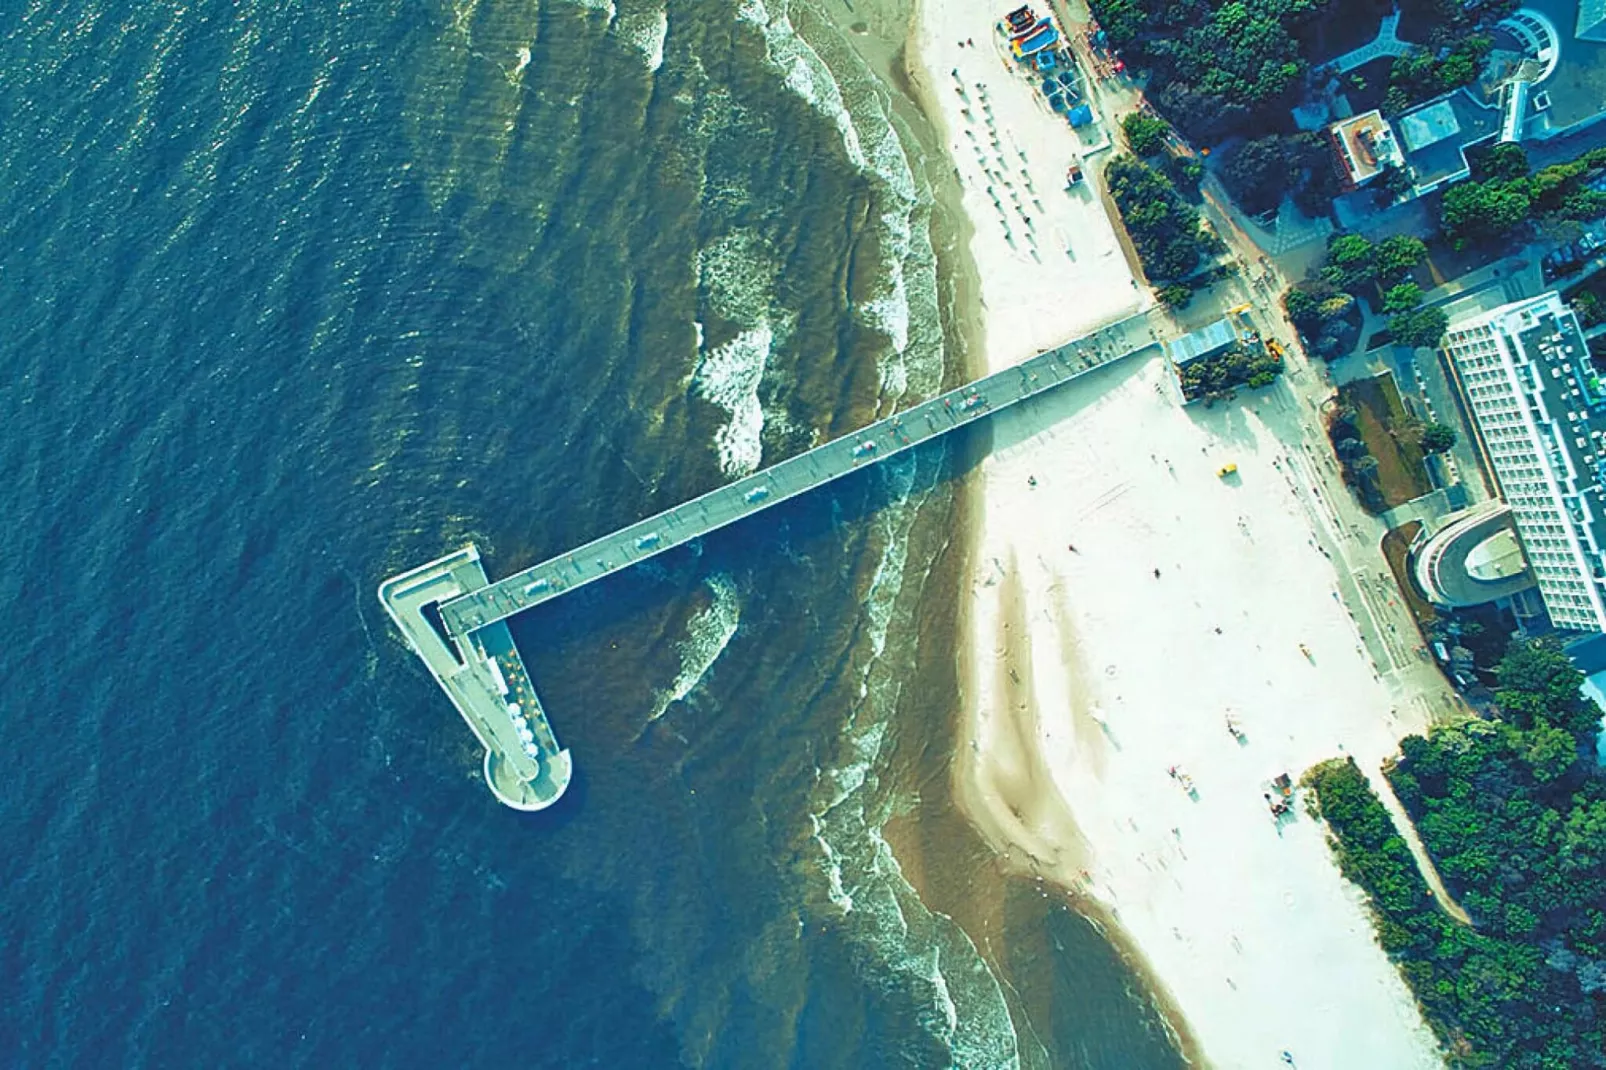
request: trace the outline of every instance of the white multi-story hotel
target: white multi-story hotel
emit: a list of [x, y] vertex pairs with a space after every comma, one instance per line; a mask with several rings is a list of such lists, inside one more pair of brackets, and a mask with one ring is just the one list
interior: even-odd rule
[[1442, 345], [1452, 360], [1504, 499], [1508, 503], [1547, 612], [1557, 629], [1606, 633], [1606, 556], [1606, 487], [1606, 390], [1593, 367], [1577, 318], [1554, 291], [1453, 323]]

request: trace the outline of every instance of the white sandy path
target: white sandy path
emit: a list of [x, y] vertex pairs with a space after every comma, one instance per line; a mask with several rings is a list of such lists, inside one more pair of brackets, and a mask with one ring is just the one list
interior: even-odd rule
[[[1389, 721], [1390, 698], [1360, 651], [1350, 618], [1334, 594], [1334, 569], [1312, 544], [1312, 517], [1272, 459], [1284, 452], [1245, 400], [1212, 414], [1183, 411], [1159, 359], [1113, 368], [995, 422], [999, 450], [981, 469], [983, 528], [968, 616], [976, 675], [968, 687], [976, 747], [963, 750], [960, 793], [989, 834], [1044, 857], [1044, 871], [1066, 881], [1081, 867], [1164, 984], [1211, 1063], [1221, 1067], [1281, 1067], [1280, 1050], [1293, 1050], [1302, 1068], [1386, 1067], [1401, 1070], [1440, 1065], [1434, 1045], [1396, 971], [1377, 946], [1357, 895], [1336, 870], [1318, 829], [1302, 814], [1279, 836], [1262, 799], [1263, 781], [1348, 750], [1371, 772], [1408, 723]], [[928, 0], [921, 5], [916, 45], [964, 190], [986, 317], [985, 363], [992, 371], [1138, 308], [1141, 302], [1109, 222], [1092, 190], [1063, 191], [1063, 172], [1078, 148], [1074, 132], [1043, 105], [1031, 81], [1009, 73], [992, 39], [992, 13], [965, 0]], [[1027, 806], [995, 791], [1033, 764], [1012, 745], [1006, 662], [1013, 656], [1030, 656], [1029, 674], [1044, 757], [1072, 819]], [[1000, 645], [1001, 579], [1018, 569], [1029, 633]], [[1000, 191], [1000, 157], [1014, 165], [1009, 180], [1025, 204], [996, 209], [985, 187]], [[1195, 803], [1166, 775], [1170, 764], [1182, 763], [1198, 783]], [[1073, 712], [1073, 694], [1101, 707], [1110, 731]], [[1229, 706], [1242, 721], [1250, 742], [1240, 747], [1224, 729]], [[1292, 426], [1291, 398], [1280, 388], [1264, 403], [1283, 406], [1279, 426]], [[992, 148], [980, 87], [985, 85], [1002, 151]], [[1229, 458], [1240, 466], [1241, 479], [1229, 486], [1214, 473]], [[1022, 148], [1038, 204], [1020, 177]], [[1037, 243], [1027, 243], [1023, 214], [1032, 216]]]

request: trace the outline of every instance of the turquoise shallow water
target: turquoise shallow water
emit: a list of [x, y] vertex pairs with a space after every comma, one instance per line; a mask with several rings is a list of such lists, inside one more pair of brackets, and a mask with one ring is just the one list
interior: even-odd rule
[[15, 615], [0, 661], [5, 687], [0, 975], [12, 980], [0, 1019], [0, 1063], [22, 1066], [668, 1066], [939, 1066], [1046, 1065], [1165, 1065], [1152, 1017], [1108, 961], [1038, 1001], [1043, 1044], [1021, 1039], [998, 982], [957, 927], [920, 907], [874, 829], [908, 802], [898, 778], [929, 731], [908, 685], [925, 582], [952, 517], [951, 458], [935, 450], [794, 504], [514, 624], [579, 779], [562, 808], [536, 819], [499, 809], [480, 785], [473, 740], [386, 623], [372, 594], [380, 578], [473, 539], [498, 573], [558, 551], [933, 389], [945, 373], [919, 161], [905, 161], [845, 53], [822, 45], [839, 79], [770, 12], [713, 5], [157, 3], [71, 0], [21, 10], [0, 33], [1, 397], [0, 480], [14, 559], [0, 580]]

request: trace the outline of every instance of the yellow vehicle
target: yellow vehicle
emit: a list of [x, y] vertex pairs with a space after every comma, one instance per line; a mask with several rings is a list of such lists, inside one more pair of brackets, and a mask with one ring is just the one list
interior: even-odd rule
[[1268, 338], [1265, 343], [1268, 353], [1276, 360], [1281, 361], [1284, 355], [1281, 345], [1274, 339]]
[[1237, 473], [1238, 469], [1236, 463], [1229, 463], [1218, 469], [1218, 477], [1225, 479]]

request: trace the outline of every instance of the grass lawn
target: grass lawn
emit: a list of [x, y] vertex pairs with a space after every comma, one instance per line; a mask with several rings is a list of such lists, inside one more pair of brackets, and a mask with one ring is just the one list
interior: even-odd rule
[[1347, 383], [1338, 388], [1339, 404], [1353, 406], [1359, 414], [1358, 427], [1363, 442], [1378, 464], [1378, 485], [1387, 509], [1428, 493], [1433, 489], [1423, 464], [1423, 453], [1415, 444], [1400, 441], [1390, 430], [1404, 426], [1409, 419], [1391, 373]]
[[1407, 552], [1423, 526], [1421, 522], [1413, 520], [1386, 533], [1382, 541], [1382, 548], [1396, 583], [1420, 628], [1425, 628], [1437, 621], [1437, 612], [1418, 592], [1407, 563]]

